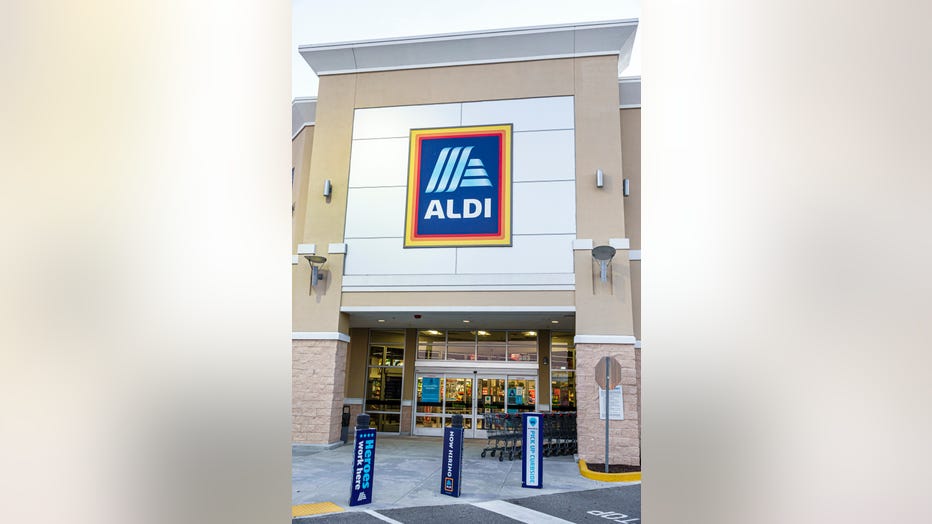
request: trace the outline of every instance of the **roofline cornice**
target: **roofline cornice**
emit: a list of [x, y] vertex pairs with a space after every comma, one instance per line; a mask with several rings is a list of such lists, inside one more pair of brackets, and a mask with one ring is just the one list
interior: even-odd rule
[[506, 62], [608, 55], [618, 55], [622, 68], [629, 61], [635, 33], [638, 26], [638, 19], [618, 20], [476, 31], [395, 38], [303, 45], [299, 47], [299, 52], [318, 76], [339, 74]]

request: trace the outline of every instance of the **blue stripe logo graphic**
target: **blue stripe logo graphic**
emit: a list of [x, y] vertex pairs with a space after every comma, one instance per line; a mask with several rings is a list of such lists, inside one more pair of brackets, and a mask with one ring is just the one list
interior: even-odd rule
[[465, 147], [444, 147], [440, 152], [424, 193], [449, 193], [454, 192], [461, 187], [493, 187], [490, 178], [480, 158], [469, 158], [473, 146]]

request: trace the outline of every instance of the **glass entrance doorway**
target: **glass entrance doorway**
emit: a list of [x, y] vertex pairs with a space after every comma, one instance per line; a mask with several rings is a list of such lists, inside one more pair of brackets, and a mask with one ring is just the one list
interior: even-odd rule
[[461, 414], [464, 418], [464, 436], [468, 438], [487, 438], [483, 422], [483, 414], [500, 412], [517, 413], [535, 411], [537, 399], [536, 376], [463, 374], [464, 373], [416, 373], [416, 398], [413, 435], [442, 436], [444, 427], [452, 426], [452, 415]]

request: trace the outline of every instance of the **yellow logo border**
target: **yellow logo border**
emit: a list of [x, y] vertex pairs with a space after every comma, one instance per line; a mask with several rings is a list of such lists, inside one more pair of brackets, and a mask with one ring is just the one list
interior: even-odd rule
[[[414, 129], [410, 130], [404, 248], [431, 247], [486, 247], [490, 246], [507, 247], [512, 245], [512, 124], [498, 124], [492, 125]], [[416, 204], [420, 169], [419, 142], [422, 138], [443, 137], [472, 136], [491, 133], [502, 133], [502, 151], [500, 165], [502, 171], [501, 182], [499, 189], [501, 202], [500, 211], [500, 232], [496, 235], [466, 235], [460, 234], [442, 235], [432, 235], [428, 238], [419, 238], [415, 231], [416, 219]]]

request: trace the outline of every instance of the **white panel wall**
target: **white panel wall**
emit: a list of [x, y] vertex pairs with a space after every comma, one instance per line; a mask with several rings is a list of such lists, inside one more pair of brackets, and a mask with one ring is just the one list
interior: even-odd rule
[[[527, 289], [572, 289], [573, 275], [572, 241], [575, 237], [575, 150], [573, 97], [544, 98], [363, 109], [356, 109], [349, 181], [345, 239], [347, 246], [344, 290], [383, 289], [402, 286], [406, 289], [426, 288], [447, 282], [451, 285], [478, 289], [511, 288], [522, 285]], [[404, 216], [408, 162], [408, 136], [412, 128], [513, 123], [513, 247], [403, 249]], [[420, 280], [416, 275], [431, 275]]]
[[551, 180], [575, 180], [575, 139], [573, 130], [517, 132], [513, 134], [513, 182]]
[[493, 272], [500, 273], [573, 273], [573, 257], [572, 244], [575, 234], [558, 236], [544, 235], [514, 236], [512, 248], [479, 247], [458, 249], [456, 265], [458, 273], [464, 274]]
[[550, 97], [540, 98], [462, 103], [463, 125], [472, 125], [506, 123], [512, 123], [514, 131], [574, 129], [573, 97]]
[[346, 275], [390, 275], [451, 274], [455, 272], [456, 256], [456, 249], [429, 248], [401, 249], [401, 238], [382, 238], [380, 239], [347, 239], [347, 251], [344, 270]]
[[575, 199], [575, 181], [566, 181], [564, 182], [526, 182], [513, 184], [513, 235], [534, 234], [575, 234], [575, 206], [566, 205], [568, 199]]
[[460, 104], [441, 104], [437, 105], [403, 106], [355, 110], [353, 139], [382, 138], [407, 138], [411, 129], [440, 127], [460, 124]]
[[344, 238], [359, 238], [388, 237], [403, 238], [404, 232], [406, 187], [390, 187], [388, 188], [349, 188], [348, 193], [347, 214]]
[[352, 145], [349, 187], [365, 187], [406, 186], [408, 159], [408, 138], [388, 138], [382, 139], [354, 140]]

